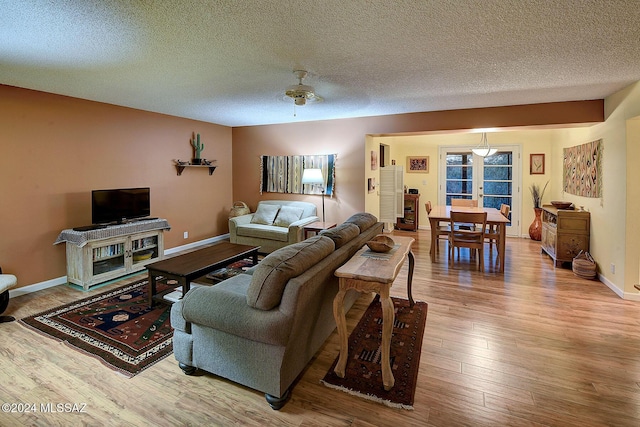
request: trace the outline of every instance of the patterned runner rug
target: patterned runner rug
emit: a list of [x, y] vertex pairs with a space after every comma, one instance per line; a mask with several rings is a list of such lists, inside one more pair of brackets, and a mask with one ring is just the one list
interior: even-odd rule
[[382, 310], [378, 295], [376, 296], [349, 337], [348, 343], [349, 355], [344, 378], [340, 378], [334, 373], [337, 357], [321, 382], [329, 387], [338, 389], [363, 398], [379, 402], [391, 407], [413, 409], [414, 397], [428, 306], [426, 302], [417, 301], [411, 309], [408, 300], [392, 297], [395, 311], [395, 318], [390, 353], [392, 370], [395, 380], [395, 386], [389, 391], [385, 391], [382, 383], [381, 360]]
[[[173, 330], [170, 324], [170, 304], [156, 301], [153, 308], [148, 308], [147, 293], [147, 278], [139, 281], [31, 316], [20, 320], [22, 324], [46, 336], [51, 337], [102, 361], [107, 366], [120, 372], [126, 376], [131, 377], [171, 354]], [[158, 293], [176, 286], [159, 281], [157, 287]]]

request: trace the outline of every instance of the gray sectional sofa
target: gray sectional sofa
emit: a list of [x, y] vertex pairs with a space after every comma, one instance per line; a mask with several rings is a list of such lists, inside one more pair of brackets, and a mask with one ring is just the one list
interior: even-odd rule
[[[372, 214], [356, 214], [340, 225], [308, 239], [279, 249], [268, 255], [248, 274], [240, 274], [211, 287], [201, 287], [190, 290], [181, 301], [174, 304], [171, 311], [171, 322], [174, 329], [174, 355], [185, 374], [192, 374], [198, 368], [265, 393], [267, 400], [273, 409], [279, 409], [287, 402], [292, 384], [336, 327], [332, 309], [332, 302], [338, 290], [338, 281], [333, 273], [370, 239], [382, 232], [383, 225]], [[345, 300], [345, 310], [349, 309], [360, 295], [353, 290]]]
[[230, 242], [235, 243], [256, 246], [260, 246], [260, 253], [270, 253], [277, 249], [303, 240], [303, 227], [320, 219], [316, 215], [316, 206], [312, 203], [296, 201], [267, 200], [259, 202], [255, 213], [229, 218], [229, 228]]

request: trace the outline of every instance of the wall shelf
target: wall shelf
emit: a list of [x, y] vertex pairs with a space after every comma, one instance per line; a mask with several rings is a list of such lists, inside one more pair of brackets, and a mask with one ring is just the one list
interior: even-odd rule
[[[192, 164], [182, 163], [175, 162], [175, 166], [177, 171], [177, 175], [180, 176], [186, 167], [187, 168], [208, 168], [209, 172], [209, 175], [212, 175], [215, 170], [217, 166], [211, 164], [197, 165]], [[211, 161], [215, 163], [215, 160]]]

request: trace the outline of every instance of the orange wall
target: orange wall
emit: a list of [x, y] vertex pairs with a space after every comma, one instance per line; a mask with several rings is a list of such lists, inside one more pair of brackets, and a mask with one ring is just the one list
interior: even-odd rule
[[234, 199], [246, 202], [253, 210], [260, 199], [272, 199], [302, 200], [316, 203], [320, 213], [321, 201], [319, 196], [288, 195], [276, 193], [259, 193], [260, 171], [259, 173], [260, 155], [284, 155], [337, 154], [336, 171], [336, 189], [334, 198], [325, 200], [327, 221], [340, 223], [354, 213], [365, 210], [365, 198], [367, 194], [366, 169], [369, 165], [365, 151], [366, 134], [384, 135], [388, 134], [437, 132], [467, 129], [497, 127], [552, 126], [602, 122], [604, 118], [604, 104], [602, 100], [591, 101], [568, 102], [418, 113], [372, 117], [237, 128], [233, 128], [233, 167]]
[[[90, 191], [97, 189], [147, 186], [151, 188], [151, 214], [168, 220], [173, 229], [165, 233], [165, 247], [169, 248], [227, 233], [227, 215], [232, 203], [231, 128], [217, 125], [51, 94], [0, 85], [0, 264], [5, 272], [17, 275], [21, 286], [66, 276], [65, 245], [52, 245], [61, 229], [91, 224]], [[178, 177], [172, 159], [188, 160], [193, 154], [189, 142], [192, 132], [200, 133], [205, 146], [202, 157], [217, 160], [218, 167], [211, 177], [205, 169], [187, 169]], [[183, 231], [189, 231], [189, 239], [183, 239]]]

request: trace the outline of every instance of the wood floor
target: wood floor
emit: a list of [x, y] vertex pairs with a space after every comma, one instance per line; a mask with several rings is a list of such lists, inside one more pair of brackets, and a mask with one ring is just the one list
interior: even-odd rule
[[[539, 426], [640, 426], [640, 303], [622, 300], [600, 282], [579, 279], [567, 268], [553, 269], [551, 260], [540, 252], [538, 243], [525, 239], [508, 239], [505, 275], [495, 273], [488, 249], [485, 253], [487, 270], [482, 276], [465, 257], [451, 269], [446, 259], [446, 243], [442, 243], [436, 264], [429, 261], [429, 232], [421, 231], [417, 233], [401, 232], [415, 237], [416, 266], [412, 296], [429, 304], [414, 411], [392, 409], [323, 386], [320, 381], [338, 353], [338, 340], [335, 331], [294, 387], [291, 400], [281, 411], [270, 410], [262, 394], [211, 375], [185, 376], [172, 356], [130, 379], [124, 378], [92, 358], [16, 323], [0, 324], [1, 402], [34, 404], [85, 403], [84, 413], [0, 413], [0, 426], [35, 426], [123, 425], [140, 426], [266, 425], [289, 426]], [[12, 299], [7, 313], [20, 318], [88, 295], [62, 286]], [[372, 297], [365, 294], [347, 315], [348, 327], [351, 331]], [[406, 264], [391, 292], [395, 296], [406, 296]]]

